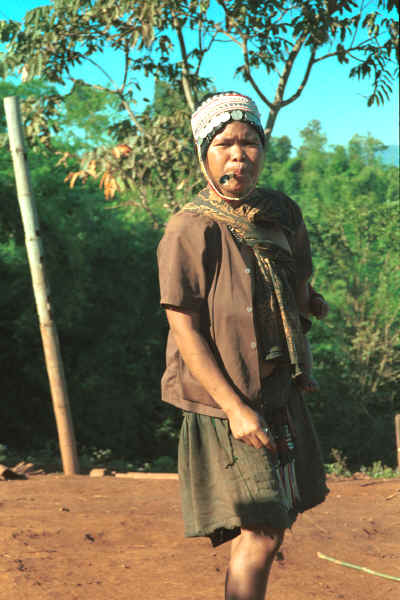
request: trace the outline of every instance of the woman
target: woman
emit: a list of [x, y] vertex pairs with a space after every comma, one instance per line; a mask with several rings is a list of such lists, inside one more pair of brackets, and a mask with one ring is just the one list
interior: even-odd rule
[[256, 104], [247, 97], [232, 91], [207, 97], [192, 116], [192, 127], [200, 164], [209, 186], [169, 220], [158, 250], [161, 298], [170, 325], [165, 372], [162, 381], [162, 399], [184, 410], [179, 446], [179, 469], [186, 536], [209, 536], [214, 546], [232, 539], [231, 557], [227, 572], [225, 598], [231, 600], [261, 600], [265, 598], [269, 571], [286, 529], [292, 525], [298, 514], [323, 501], [327, 492], [318, 443], [302, 397], [302, 390], [310, 387], [307, 365], [307, 349], [298, 304], [304, 313], [309, 313], [312, 300], [320, 303], [319, 317], [326, 311], [319, 296], [309, 297], [308, 281], [312, 268], [308, 238], [299, 207], [284, 194], [256, 187], [264, 156], [264, 134]]

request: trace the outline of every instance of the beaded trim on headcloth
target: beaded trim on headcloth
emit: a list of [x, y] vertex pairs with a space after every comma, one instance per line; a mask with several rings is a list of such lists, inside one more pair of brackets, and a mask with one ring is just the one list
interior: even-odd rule
[[193, 114], [191, 120], [192, 130], [196, 145], [201, 168], [209, 184], [216, 193], [221, 197], [227, 200], [237, 200], [238, 198], [229, 197], [222, 194], [218, 191], [208, 175], [204, 164], [204, 160], [209, 146], [212, 140], [221, 128], [230, 122], [235, 121], [243, 121], [255, 128], [263, 145], [265, 140], [259, 112], [255, 102], [248, 97], [238, 93], [232, 92], [214, 95], [203, 102]]

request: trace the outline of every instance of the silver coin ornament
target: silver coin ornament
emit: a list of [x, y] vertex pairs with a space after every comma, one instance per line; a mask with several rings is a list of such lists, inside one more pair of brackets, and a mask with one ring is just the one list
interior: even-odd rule
[[243, 112], [240, 110], [233, 110], [231, 113], [231, 119], [237, 121], [242, 120], [243, 116]]

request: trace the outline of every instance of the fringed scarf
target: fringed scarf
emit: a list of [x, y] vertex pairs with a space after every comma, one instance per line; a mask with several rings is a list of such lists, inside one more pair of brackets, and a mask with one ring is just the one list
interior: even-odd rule
[[273, 464], [281, 496], [284, 504], [288, 510], [294, 509], [301, 499], [297, 482], [295, 466], [295, 437], [293, 424], [287, 407], [283, 407], [275, 413], [269, 425], [276, 445], [277, 451], [273, 459]]
[[182, 210], [203, 214], [220, 223], [226, 224], [233, 235], [252, 248], [262, 276], [267, 285], [273, 290], [276, 301], [277, 318], [281, 321], [292, 371], [292, 377], [297, 377], [304, 371], [305, 341], [295, 297], [290, 280], [295, 274], [295, 262], [290, 253], [270, 241], [266, 237], [265, 226], [275, 222], [282, 227], [280, 220], [280, 212], [262, 191], [256, 190], [249, 199], [237, 208], [233, 208], [229, 203], [223, 201], [208, 190], [204, 190], [191, 202], [185, 205]]

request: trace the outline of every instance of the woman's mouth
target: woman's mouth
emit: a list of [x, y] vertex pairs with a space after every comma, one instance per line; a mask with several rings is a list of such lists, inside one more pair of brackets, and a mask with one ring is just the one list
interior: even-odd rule
[[239, 182], [246, 178], [246, 174], [244, 170], [235, 170], [235, 171], [224, 174], [219, 180], [220, 185], [224, 185], [226, 184], [233, 178], [237, 180]]
[[234, 175], [230, 173], [226, 173], [228, 174], [224, 174], [220, 179], [219, 182], [221, 185], [225, 185]]

